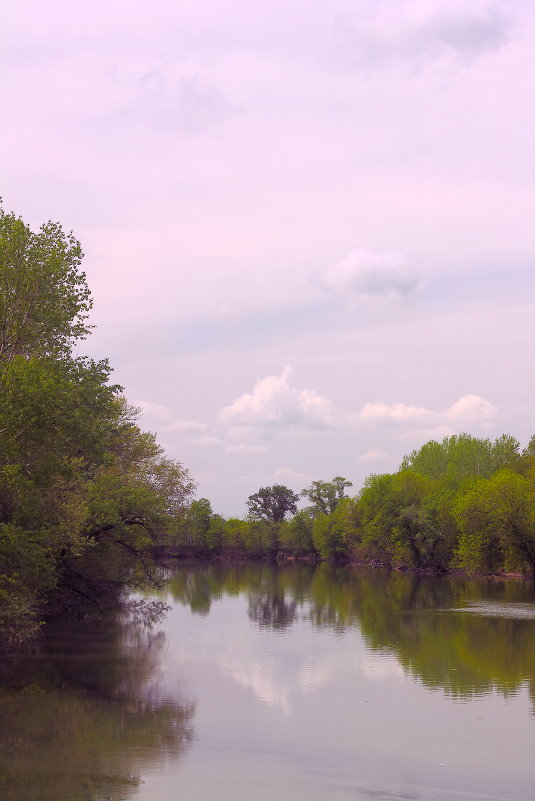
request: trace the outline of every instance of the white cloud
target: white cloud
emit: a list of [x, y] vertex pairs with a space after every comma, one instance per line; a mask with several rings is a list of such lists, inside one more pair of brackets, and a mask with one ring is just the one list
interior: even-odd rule
[[203, 447], [223, 444], [223, 442], [220, 438], [212, 436], [207, 435], [196, 438], [190, 438], [188, 441], [193, 444], [198, 445]]
[[312, 480], [311, 476], [306, 473], [297, 471], [289, 467], [282, 466], [277, 468], [274, 473], [275, 479], [290, 485], [291, 487], [300, 489], [310, 484]]
[[241, 428], [250, 429], [279, 429], [300, 427], [306, 429], [317, 430], [333, 428], [339, 423], [339, 415], [337, 409], [329, 399], [309, 389], [292, 388], [289, 383], [291, 368], [287, 365], [280, 375], [272, 375], [258, 381], [251, 392], [240, 396], [231, 404], [223, 408], [219, 416], [221, 421], [235, 432]]
[[445, 436], [455, 433], [459, 427], [471, 425], [487, 426], [494, 421], [498, 410], [491, 402], [477, 395], [468, 394], [462, 396], [455, 402], [445, 409], [436, 411], [422, 407], [397, 403], [391, 405], [378, 401], [365, 404], [357, 414], [357, 418], [364, 423], [387, 423], [417, 425], [420, 433], [428, 433], [436, 436], [437, 432]]
[[492, 420], [495, 417], [497, 410], [493, 404], [477, 395], [471, 394], [463, 396], [446, 410], [446, 417], [453, 422], [469, 423], [472, 422], [479, 423]]
[[141, 413], [147, 417], [159, 420], [165, 420], [171, 418], [171, 412], [168, 407], [148, 401], [138, 400], [134, 400], [134, 406], [140, 409]]
[[373, 422], [392, 421], [398, 423], [409, 423], [420, 422], [432, 419], [434, 414], [433, 412], [423, 407], [412, 406], [401, 403], [391, 405], [378, 401], [365, 404], [359, 414], [360, 419], [365, 422]]
[[380, 449], [373, 449], [362, 454], [358, 456], [359, 461], [367, 464], [376, 463], [382, 462], [393, 461], [393, 457], [388, 454]]
[[228, 453], [235, 453], [247, 455], [250, 454], [266, 452], [267, 450], [266, 446], [256, 445], [250, 445], [243, 443], [240, 444], [232, 445], [228, 445], [224, 450]]
[[355, 298], [388, 297], [392, 298], [410, 295], [418, 289], [420, 282], [419, 273], [409, 262], [408, 256], [396, 251], [373, 252], [362, 249], [355, 249], [340, 260], [331, 264], [320, 274], [315, 276], [316, 283], [329, 292], [346, 297]]
[[177, 420], [165, 426], [165, 430], [170, 431], [182, 431], [184, 432], [205, 430], [207, 428], [207, 424], [201, 422], [189, 420]]

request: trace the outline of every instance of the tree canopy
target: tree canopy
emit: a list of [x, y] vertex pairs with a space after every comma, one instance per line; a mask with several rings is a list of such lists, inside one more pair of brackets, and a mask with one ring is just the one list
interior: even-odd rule
[[[189, 543], [196, 539], [198, 553], [239, 553], [253, 556], [283, 554], [290, 556], [378, 563], [400, 568], [443, 572], [453, 569], [490, 573], [511, 572], [533, 575], [535, 554], [535, 437], [522, 451], [515, 437], [505, 434], [493, 440], [461, 434], [430, 442], [406, 456], [395, 473], [370, 476], [356, 496], [347, 498], [345, 491], [351, 482], [338, 475], [331, 481], [316, 480], [300, 494], [312, 504], [296, 512], [297, 495], [284, 487], [264, 487], [248, 499], [249, 515], [247, 520], [225, 520], [218, 515], [202, 518], [206, 534], [190, 536]], [[191, 531], [199, 531], [198, 525], [191, 522]], [[212, 527], [217, 536], [208, 535]]]
[[34, 634], [43, 615], [84, 604], [100, 609], [106, 604], [115, 603], [125, 588], [139, 586], [157, 578], [151, 554], [183, 518], [194, 492], [194, 483], [181, 463], [168, 459], [152, 435], [141, 431], [136, 422], [137, 413], [121, 396], [121, 387], [110, 382], [110, 364], [74, 355], [72, 346], [90, 330], [85, 321], [92, 303], [83, 273], [79, 269], [82, 255], [79, 243], [56, 224], [47, 222], [36, 235], [18, 217], [0, 212], [0, 643], [14, 644]]
[[21, 218], [0, 208], [0, 361], [19, 355], [67, 355], [74, 341], [85, 337], [90, 329], [86, 322], [92, 302], [85, 274], [80, 269], [83, 254], [80, 244], [71, 232], [66, 234], [59, 224], [51, 222], [43, 224], [39, 232], [34, 233]]
[[271, 521], [280, 524], [288, 513], [295, 514], [297, 510], [297, 503], [300, 497], [291, 490], [283, 485], [272, 485], [274, 486], [260, 488], [257, 492], [249, 496], [247, 503], [249, 511], [249, 516], [253, 519]]
[[306, 498], [311, 502], [313, 510], [316, 514], [322, 513], [327, 515], [333, 513], [341, 499], [345, 497], [345, 489], [352, 486], [352, 482], [340, 476], [337, 476], [330, 481], [316, 480], [308, 488], [301, 490], [301, 496]]

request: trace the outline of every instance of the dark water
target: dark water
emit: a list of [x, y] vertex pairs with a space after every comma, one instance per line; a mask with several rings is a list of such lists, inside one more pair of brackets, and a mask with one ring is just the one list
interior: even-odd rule
[[213, 801], [389, 801], [532, 801], [535, 797], [535, 593], [529, 583], [423, 577], [383, 571], [301, 565], [274, 567], [265, 565], [180, 567], [169, 575], [166, 591], [158, 596], [172, 607], [163, 620], [151, 629], [130, 618], [87, 625], [65, 622], [49, 630], [44, 645], [22, 663], [0, 692], [0, 801]]

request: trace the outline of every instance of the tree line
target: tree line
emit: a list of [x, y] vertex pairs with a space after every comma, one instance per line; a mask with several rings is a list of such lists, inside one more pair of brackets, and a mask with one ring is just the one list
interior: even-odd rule
[[[454, 569], [484, 573], [519, 572], [535, 577], [535, 436], [524, 450], [513, 436], [505, 434], [493, 440], [460, 434], [429, 442], [405, 456], [397, 472], [370, 476], [355, 497], [345, 494], [352, 483], [339, 475], [330, 481], [317, 480], [298, 494], [283, 485], [262, 488], [248, 498], [247, 519], [225, 518], [213, 512], [207, 499], [193, 500], [171, 546], [175, 553], [305, 557], [381, 564], [408, 569], [426, 569], [442, 572]], [[298, 511], [299, 498], [305, 498], [310, 504]]]
[[76, 345], [91, 331], [87, 321], [92, 302], [81, 264], [83, 254], [79, 242], [55, 223], [45, 223], [36, 234], [19, 217], [0, 209], [0, 645], [11, 646], [35, 636], [43, 619], [66, 610], [80, 610], [84, 605], [97, 611], [116, 603], [124, 591], [158, 579], [152, 556], [156, 544], [178, 526], [193, 496], [195, 485], [185, 467], [167, 458], [152, 434], [141, 431], [136, 422], [137, 411], [126, 402], [121, 387], [110, 382], [111, 368], [106, 360], [99, 361], [76, 355]]

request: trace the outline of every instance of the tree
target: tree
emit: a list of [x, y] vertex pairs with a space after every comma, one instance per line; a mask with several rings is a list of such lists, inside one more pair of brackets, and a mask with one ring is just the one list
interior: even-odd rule
[[67, 355], [75, 340], [85, 337], [89, 331], [86, 321], [92, 302], [84, 273], [79, 270], [83, 255], [80, 244], [71, 233], [65, 234], [59, 224], [50, 222], [44, 224], [38, 233], [34, 233], [23, 221], [12, 213], [5, 213], [0, 207], [0, 362], [18, 355]]
[[288, 513], [295, 514], [297, 510], [296, 504], [299, 499], [298, 495], [288, 488], [282, 485], [274, 485], [270, 487], [260, 488], [258, 492], [249, 496], [247, 503], [249, 511], [249, 515], [252, 519], [269, 521], [277, 523], [281, 523]]
[[0, 640], [7, 644], [19, 642], [33, 634], [46, 607], [48, 613], [88, 601], [100, 610], [106, 600], [115, 605], [125, 589], [138, 587], [155, 578], [152, 550], [181, 519], [192, 497], [194, 484], [182, 464], [166, 458], [152, 434], [142, 432], [136, 424], [136, 413], [121, 396], [121, 387], [109, 383], [111, 369], [107, 362], [72, 356], [72, 344], [90, 331], [85, 321], [92, 303], [83, 273], [79, 269], [83, 252], [72, 234], [65, 235], [58, 224], [46, 223], [36, 235], [17, 217], [0, 211]]
[[452, 486], [459, 486], [463, 481], [478, 476], [489, 477], [497, 466], [503, 466], [503, 460], [509, 460], [514, 452], [514, 438], [502, 437], [493, 444], [490, 439], [481, 439], [465, 433], [446, 437], [441, 442], [431, 441], [404, 457], [400, 469], [411, 469], [424, 476], [434, 479], [444, 479]]
[[329, 514], [319, 513], [315, 518], [313, 524], [313, 545], [322, 558], [334, 560], [348, 558], [353, 533], [348, 525], [348, 517], [351, 513], [349, 508], [352, 503], [351, 499], [344, 497], [338, 504], [333, 512]]
[[293, 517], [288, 521], [284, 521], [281, 527], [280, 532], [281, 547], [286, 551], [298, 556], [314, 553], [314, 546], [312, 540], [312, 536], [313, 518], [307, 510], [301, 510]]
[[528, 444], [522, 451], [519, 459], [518, 472], [527, 477], [535, 484], [535, 435], [532, 435]]
[[302, 490], [300, 494], [310, 500], [315, 514], [322, 514], [327, 515], [333, 513], [341, 499], [345, 497], [345, 489], [352, 486], [352, 482], [340, 476], [336, 476], [331, 482], [321, 480], [313, 481], [310, 487]]
[[528, 570], [535, 579], [535, 493], [529, 480], [507, 468], [497, 472], [488, 479], [480, 479], [467, 491], [458, 498], [454, 511], [461, 533], [459, 543], [458, 554], [461, 565], [470, 570], [493, 572], [504, 568]]

